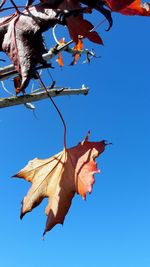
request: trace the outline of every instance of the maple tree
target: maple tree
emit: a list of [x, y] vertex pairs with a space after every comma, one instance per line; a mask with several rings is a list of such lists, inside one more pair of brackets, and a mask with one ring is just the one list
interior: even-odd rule
[[[75, 65], [83, 49], [84, 37], [99, 45], [103, 45], [103, 40], [96, 31], [94, 25], [89, 21], [84, 18], [85, 14], [91, 17], [94, 9], [102, 14], [109, 24], [107, 31], [113, 26], [112, 12], [118, 12], [125, 15], [133, 15], [150, 16], [150, 3], [143, 3], [139, 0], [85, 0], [81, 1], [77, 0], [42, 0], [38, 5], [33, 5], [34, 1], [29, 0], [26, 5], [23, 11], [20, 11], [12, 0], [16, 13], [0, 18], [0, 50], [8, 55], [12, 62], [17, 73], [17, 77], [15, 77], [14, 83], [16, 94], [24, 93], [31, 79], [39, 79], [48, 96], [54, 105], [61, 119], [64, 126], [64, 150], [57, 154], [45, 160], [37, 159], [30, 161], [28, 165], [18, 173], [15, 176], [32, 183], [32, 186], [22, 202], [21, 218], [28, 212], [40, 204], [43, 198], [47, 197], [50, 200], [46, 209], [47, 221], [44, 233], [52, 229], [55, 225], [59, 223], [63, 224], [66, 215], [69, 209], [75, 193], [79, 194], [85, 199], [87, 193], [91, 193], [94, 180], [94, 174], [98, 172], [97, 166], [95, 160], [104, 150], [106, 145], [104, 141], [98, 142], [89, 142], [87, 138], [76, 146], [68, 149], [66, 145], [66, 124], [60, 112], [48, 92], [37, 70], [38, 63], [44, 68], [50, 68], [52, 64], [43, 59], [43, 54], [47, 52], [44, 44], [43, 33], [58, 24], [67, 26], [69, 35], [74, 43], [73, 53], [74, 58], [71, 64]], [[61, 51], [59, 52], [57, 61], [62, 68], [64, 64]], [[6, 1], [2, 0], [1, 9]], [[63, 37], [60, 43], [65, 44]]]

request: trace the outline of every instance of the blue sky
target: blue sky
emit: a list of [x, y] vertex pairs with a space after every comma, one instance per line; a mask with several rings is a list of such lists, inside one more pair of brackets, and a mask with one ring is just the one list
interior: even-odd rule
[[[30, 185], [22, 180], [9, 178], [26, 165], [29, 160], [35, 157], [46, 158], [60, 151], [63, 146], [63, 129], [57, 114], [49, 100], [46, 100], [36, 103], [36, 120], [31, 111], [22, 106], [4, 109], [0, 110], [1, 161], [0, 166], [0, 206], [1, 214], [0, 227], [1, 231], [0, 252], [0, 265], [7, 267], [53, 266], [58, 267], [89, 267], [93, 266], [104, 267], [150, 267], [150, 215], [149, 211], [150, 203], [150, 189], [149, 172], [150, 160], [149, 156], [150, 146], [150, 111], [149, 64], [150, 60], [149, 47], [150, 43], [149, 32], [149, 18], [139, 17], [129, 17], [113, 14], [114, 26], [109, 33], [105, 32], [106, 24], [102, 25], [99, 30], [104, 41], [104, 47], [85, 42], [88, 48], [94, 48], [100, 58], [92, 60], [90, 65], [82, 63], [83, 57], [74, 68], [67, 65], [72, 59], [68, 55], [66, 59], [66, 65], [61, 71], [54, 61], [55, 68], [51, 73], [59, 86], [80, 87], [83, 83], [91, 88], [88, 96], [75, 96], [59, 97], [55, 100], [66, 121], [68, 129], [67, 139], [68, 147], [75, 145], [84, 138], [87, 132], [91, 130], [91, 140], [96, 141], [103, 139], [110, 141], [114, 144], [106, 148], [106, 150], [97, 161], [102, 173], [95, 176], [96, 180], [92, 193], [85, 203], [79, 196], [75, 197], [63, 227], [58, 225], [46, 235], [44, 242], [41, 238], [46, 220], [44, 212], [47, 200], [20, 221], [19, 217], [20, 209], [20, 204]], [[95, 25], [103, 18], [94, 12], [92, 19]], [[49, 39], [50, 32], [45, 35], [49, 46], [55, 43]], [[43, 79], [48, 86], [51, 82], [48, 76], [43, 75]], [[5, 86], [12, 91], [12, 81], [7, 81]], [[57, 28], [57, 35], [64, 36], [64, 30]], [[1, 97], [3, 93], [1, 88]]]

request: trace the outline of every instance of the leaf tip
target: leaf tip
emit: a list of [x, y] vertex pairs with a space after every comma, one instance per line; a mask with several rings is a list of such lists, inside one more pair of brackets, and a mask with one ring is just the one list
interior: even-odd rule
[[105, 140], [103, 140], [105, 146], [112, 145], [114, 144], [111, 142], [109, 142]]
[[24, 214], [22, 212], [20, 215], [20, 220], [22, 220], [24, 216]]
[[83, 195], [82, 198], [85, 202], [86, 200], [86, 195]]
[[82, 142], [83, 143], [88, 142], [90, 135], [91, 134], [90, 130], [89, 130], [85, 138]]
[[[20, 220], [22, 220], [24, 216], [24, 215], [27, 213], [23, 212], [23, 208], [21, 208], [20, 216]], [[21, 203], [23, 206], [23, 201]]]
[[43, 242], [45, 239], [46, 230], [44, 230], [42, 237]]

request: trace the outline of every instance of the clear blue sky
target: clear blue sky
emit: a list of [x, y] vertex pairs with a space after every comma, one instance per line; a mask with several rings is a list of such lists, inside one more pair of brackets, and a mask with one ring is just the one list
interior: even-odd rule
[[[88, 96], [58, 97], [56, 102], [62, 112], [68, 127], [68, 147], [73, 146], [85, 137], [86, 133], [91, 129], [91, 140], [98, 140], [105, 139], [113, 143], [97, 161], [102, 173], [95, 176], [96, 180], [92, 193], [85, 203], [78, 195], [74, 199], [71, 208], [67, 216], [63, 227], [58, 225], [46, 235], [45, 242], [41, 239], [46, 219], [44, 212], [47, 200], [20, 221], [19, 217], [20, 209], [20, 204], [30, 185], [22, 180], [9, 178], [26, 165], [27, 161], [36, 157], [45, 158], [51, 156], [62, 149], [63, 131], [61, 123], [53, 107], [47, 99], [36, 104], [36, 120], [31, 111], [22, 106], [0, 110], [0, 131], [1, 145], [0, 153], [1, 157], [0, 166], [0, 208], [1, 212], [0, 229], [0, 265], [6, 267], [39, 267], [43, 266], [68, 267], [150, 267], [150, 170], [150, 94], [149, 71], [150, 53], [149, 18], [139, 17], [127, 17], [114, 14], [114, 26], [110, 32], [105, 32], [106, 24], [103, 24], [99, 30], [104, 41], [105, 47], [96, 46], [86, 41], [87, 48], [94, 47], [97, 53], [101, 58], [93, 60], [90, 65], [81, 64], [84, 58], [74, 67], [69, 67], [68, 63], [72, 60], [70, 56], [66, 58], [66, 66], [61, 70], [53, 60], [56, 69], [51, 72], [58, 85], [76, 87], [80, 87], [83, 83], [91, 88]], [[95, 13], [92, 21], [96, 24], [103, 18]], [[44, 80], [46, 85], [50, 85], [50, 79], [45, 75]], [[6, 83], [8, 89], [12, 89], [12, 80]], [[64, 33], [60, 28], [60, 37]], [[50, 32], [46, 35], [48, 40]], [[3, 92], [1, 88], [1, 97]]]

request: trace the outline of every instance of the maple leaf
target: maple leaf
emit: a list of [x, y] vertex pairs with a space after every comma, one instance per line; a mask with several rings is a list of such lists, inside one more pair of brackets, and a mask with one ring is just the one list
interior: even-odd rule
[[65, 149], [59, 153], [47, 159], [42, 160], [37, 158], [29, 162], [28, 165], [17, 174], [16, 173], [15, 177], [26, 179], [25, 180], [32, 183], [32, 185], [27, 194], [22, 201], [21, 218], [28, 212], [40, 204], [42, 200], [46, 197], [48, 198], [48, 205], [46, 209], [47, 220], [45, 229], [44, 234], [49, 231], [57, 224], [63, 224], [66, 215], [70, 207], [73, 198], [76, 193], [81, 195], [83, 199], [86, 199], [86, 194], [91, 193], [94, 182], [94, 174], [99, 172], [95, 159], [104, 151], [105, 147], [105, 141], [95, 142], [88, 142], [88, 135], [83, 141], [76, 146], [68, 149]]
[[74, 17], [71, 17], [67, 19], [67, 26], [71, 37], [75, 43], [78, 43], [78, 39], [80, 35], [81, 36], [84, 38], [88, 38], [91, 41], [98, 44], [102, 45], [103, 43], [102, 39], [101, 38], [96, 31], [93, 31], [94, 27], [89, 21], [82, 18], [82, 16], [78, 16]]
[[126, 8], [122, 9], [120, 13], [124, 14], [125, 15], [135, 15], [146, 16], [150, 16], [150, 3], [144, 2], [146, 3], [142, 3], [141, 0], [136, 0], [128, 6]]
[[143, 4], [141, 0], [117, 0], [119, 1], [111, 0], [106, 0], [107, 5], [112, 9], [112, 11], [118, 12], [125, 15], [137, 15], [146, 16], [150, 16], [150, 3], [145, 2]]
[[114, 11], [121, 10], [132, 3], [134, 0], [116, 0], [118, 1], [114, 0], [105, 0], [109, 8], [110, 8]]
[[[49, 7], [54, 8], [66, 9], [67, 10], [74, 8], [78, 8], [81, 7], [81, 3], [88, 6], [87, 11], [87, 13], [92, 13], [92, 9], [96, 9], [98, 11], [103, 15], [105, 16], [109, 23], [109, 28], [111, 28], [112, 24], [112, 19], [110, 9], [109, 11], [106, 7], [105, 9], [106, 3], [104, 0], [39, 0], [43, 3], [46, 3]], [[28, 0], [31, 1], [32, 1], [33, 4], [33, 0]]]
[[[94, 28], [94, 27], [91, 22], [88, 21], [83, 18], [83, 12], [80, 13], [82, 14], [75, 14], [72, 16], [68, 16], [70, 17], [66, 18], [66, 22], [71, 39], [76, 43], [78, 43], [78, 37], [81, 36], [84, 38], [88, 38], [91, 41], [98, 44], [103, 44], [101, 37], [99, 36], [97, 32], [93, 30]], [[64, 1], [59, 7], [62, 11], [67, 10], [82, 10], [81, 7], [81, 2], [83, 1], [73, 0], [64, 0]], [[84, 11], [86, 14], [86, 9]], [[87, 12], [88, 14], [88, 10], [87, 8]]]
[[109, 23], [109, 27], [108, 27], [107, 31], [112, 27], [113, 23], [112, 17], [111, 15], [111, 11], [107, 8], [105, 7], [108, 6], [106, 2], [107, 1], [99, 0], [81, 0], [81, 2], [89, 7], [90, 7], [97, 10], [98, 11], [104, 16], [105, 16], [105, 17]]
[[38, 5], [29, 8], [18, 15], [14, 14], [15, 15], [10, 16], [0, 19], [0, 40], [1, 44], [0, 45], [1, 51], [5, 52], [10, 58], [15, 68], [20, 75], [21, 79], [21, 85], [17, 90], [23, 91], [27, 86], [29, 82], [30, 78], [36, 78], [36, 71], [35, 66], [39, 63], [47, 67], [47, 62], [42, 58], [43, 53], [48, 52], [45, 48], [42, 36], [42, 33], [59, 22], [58, 12], [51, 9], [47, 8], [43, 5]]

